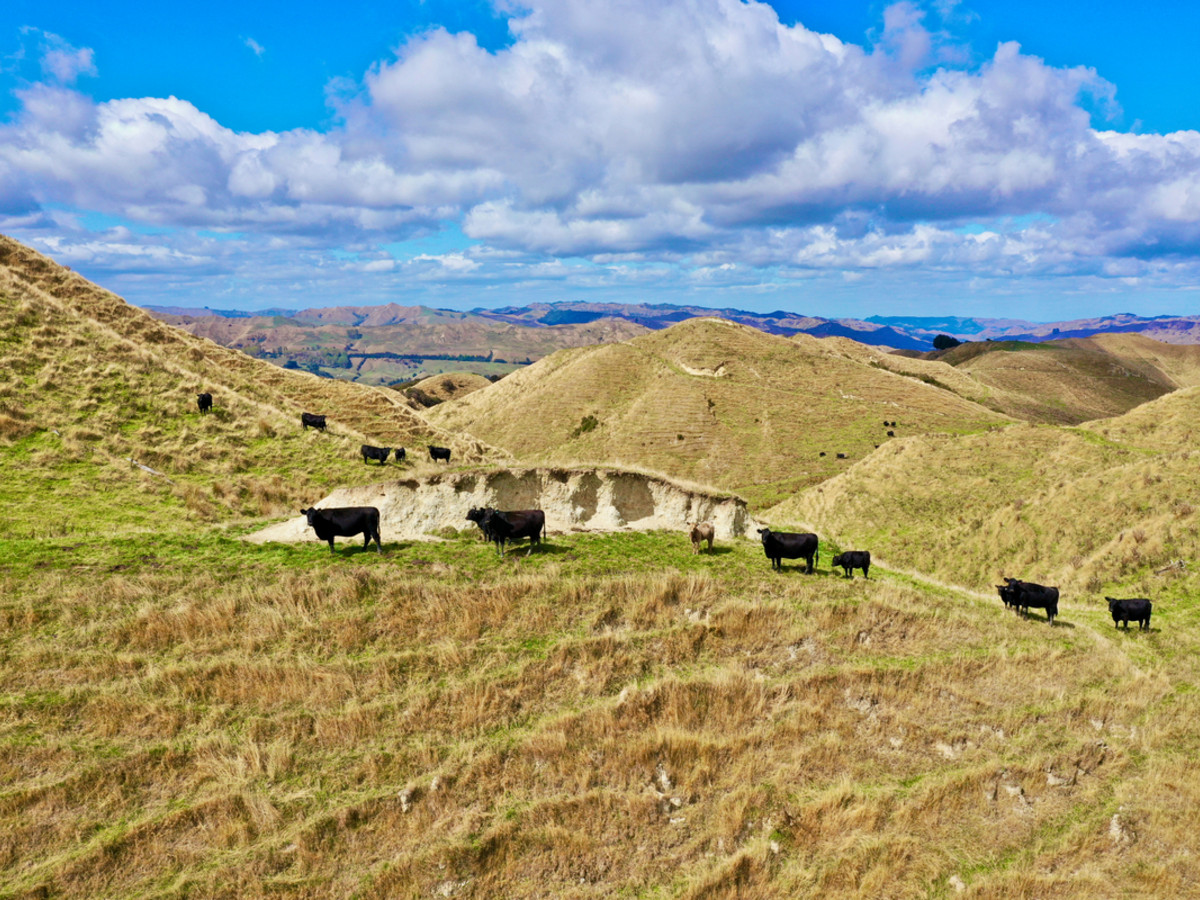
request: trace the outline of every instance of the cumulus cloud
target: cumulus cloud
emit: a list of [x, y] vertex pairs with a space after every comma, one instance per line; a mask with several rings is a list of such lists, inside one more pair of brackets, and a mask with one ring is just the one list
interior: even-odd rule
[[[473, 257], [450, 254], [410, 261], [406, 269], [476, 277], [580, 256], [624, 279], [618, 265], [649, 262], [690, 271], [698, 283], [744, 282], [756, 268], [789, 277], [807, 270], [854, 271], [909, 270], [1131, 277], [1164, 272], [1163, 259], [1194, 273], [1200, 249], [1200, 134], [1138, 135], [1096, 129], [1080, 98], [1112, 103], [1115, 89], [1086, 67], [1057, 68], [1004, 42], [981, 65], [960, 64], [947, 35], [928, 30], [921, 6], [905, 1], [886, 8], [882, 31], [869, 47], [781, 23], [768, 5], [740, 0], [674, 0], [662, 3], [535, 0], [506, 8], [514, 41], [499, 51], [484, 50], [470, 34], [435, 29], [411, 37], [335, 100], [339, 122], [328, 130], [236, 133], [179, 97], [96, 101], [71, 87], [79, 75], [95, 73], [92, 54], [46, 34], [45, 80], [19, 90], [20, 112], [0, 130], [0, 215], [27, 216], [40, 204], [60, 204], [159, 225], [235, 228], [289, 242], [393, 241], [452, 222], [481, 246]], [[379, 258], [359, 268], [382, 277], [402, 270]], [[943, 17], [964, 18], [952, 0], [941, 0]]]

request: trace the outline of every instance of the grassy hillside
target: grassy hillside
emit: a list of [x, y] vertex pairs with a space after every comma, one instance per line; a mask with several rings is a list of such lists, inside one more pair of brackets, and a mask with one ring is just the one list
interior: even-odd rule
[[873, 550], [894, 565], [917, 569], [951, 582], [986, 591], [1004, 574], [1063, 586], [1074, 604], [1097, 605], [1102, 588], [1175, 601], [1191, 596], [1200, 585], [1191, 563], [1200, 551], [1200, 522], [1193, 504], [1200, 493], [1195, 422], [1200, 412], [1200, 388], [1176, 392], [1119, 418], [1097, 421], [1075, 429], [1023, 425], [961, 438], [924, 436], [895, 442], [840, 476], [791, 498], [764, 515], [778, 522], [808, 522], [844, 540]]
[[[1071, 425], [1094, 419], [1119, 415], [1178, 388], [1200, 384], [1200, 346], [1171, 345], [1133, 334], [1112, 334], [1092, 338], [1033, 343], [1003, 341], [966, 343], [937, 355], [937, 359], [923, 362], [949, 366], [988, 392], [984, 404], [1026, 421]], [[912, 366], [922, 361], [910, 360], [900, 363], [898, 358], [887, 365]], [[963, 393], [976, 400], [976, 393]]]
[[849, 464], [836, 454], [858, 460], [888, 440], [884, 421], [897, 421], [896, 434], [973, 431], [1008, 420], [937, 385], [893, 373], [867, 363], [823, 352], [817, 339], [791, 340], [718, 319], [695, 319], [627, 342], [560, 352], [485, 389], [430, 410], [430, 421], [453, 430], [463, 430], [528, 461], [563, 463], [601, 461], [637, 465], [734, 490], [761, 506], [779, 500], [801, 486], [821, 482]]
[[[772, 572], [757, 543], [731, 540], [695, 556], [684, 533], [551, 534], [539, 551], [500, 558], [470, 530], [419, 543], [383, 533], [385, 553], [362, 552], [358, 542], [252, 545], [237, 538], [330, 486], [392, 476], [356, 456], [360, 440], [444, 438], [387, 392], [281, 371], [167, 327], [8, 241], [0, 260], [0, 466], [0, 898], [790, 897], [1182, 897], [1200, 892], [1200, 784], [1193, 775], [1200, 748], [1200, 608], [1195, 600], [1194, 443], [1187, 443], [1200, 389], [1180, 391], [1125, 416], [1074, 429], [1005, 425], [940, 386], [716, 322], [553, 358], [517, 393], [499, 392], [511, 378], [438, 408], [473, 404], [531, 430], [566, 417], [576, 448], [616, 424], [649, 447], [709, 415], [721, 427], [690, 432], [680, 442], [705, 440], [707, 471], [761, 480], [804, 440], [866, 446], [893, 417], [902, 436], [802, 495], [791, 514], [818, 517], [823, 540], [818, 573]], [[1065, 579], [1062, 619], [1054, 628], [1004, 612], [989, 585], [993, 571]], [[1126, 589], [1155, 597], [1154, 629], [1118, 634], [1096, 596]], [[831, 555], [866, 538], [882, 560], [868, 580], [832, 574]], [[583, 429], [569, 391], [610, 400], [618, 415]], [[332, 434], [300, 433], [297, 412], [328, 402]], [[193, 404], [196, 391], [212, 389], [218, 408], [201, 419]]]
[[482, 376], [467, 372], [452, 372], [424, 379], [409, 387], [406, 392], [411, 396], [421, 397], [425, 405], [433, 405], [430, 401], [438, 403], [458, 398], [489, 386], [492, 382]]
[[1001, 613], [996, 602], [876, 571], [871, 581], [770, 572], [759, 547], [745, 541], [694, 557], [683, 535], [556, 536], [543, 553], [502, 562], [473, 536], [434, 545], [388, 545], [386, 556], [308, 546], [254, 548], [216, 535], [182, 533], [156, 540], [0, 542], [5, 553], [0, 680], [0, 896], [84, 897], [512, 897], [957, 896], [956, 883], [976, 897], [1184, 896], [1200, 884], [1200, 833], [1193, 827], [1200, 789], [1190, 774], [1197, 747], [1195, 623], [1179, 619], [1147, 635], [1115, 635], [1097, 610], [1070, 611], [1055, 630]]
[[[387, 471], [364, 466], [357, 450], [362, 443], [421, 446], [429, 439], [458, 445], [459, 455], [480, 457], [485, 449], [431, 427], [393, 393], [285, 371], [169, 327], [16, 242], [0, 237], [0, 367], [7, 376], [0, 386], [0, 500], [7, 514], [0, 522], [0, 534], [62, 534], [119, 528], [160, 528], [178, 516], [194, 521], [275, 514], [320, 497], [338, 483], [384, 477]], [[298, 418], [302, 410], [328, 415], [329, 433], [302, 432]], [[204, 417], [197, 412], [196, 393], [213, 392], [214, 411]]]

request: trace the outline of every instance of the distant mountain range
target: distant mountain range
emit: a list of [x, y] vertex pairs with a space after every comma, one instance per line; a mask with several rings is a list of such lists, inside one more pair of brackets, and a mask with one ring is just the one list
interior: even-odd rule
[[256, 311], [150, 306], [145, 308], [160, 318], [187, 320], [205, 317], [252, 320], [260, 330], [272, 319], [280, 326], [369, 328], [400, 325], [423, 326], [453, 322], [459, 328], [477, 323], [489, 334], [497, 323], [533, 328], [588, 325], [604, 319], [625, 321], [655, 331], [690, 318], [717, 317], [753, 326], [765, 332], [787, 336], [804, 333], [818, 337], [841, 336], [869, 345], [924, 352], [932, 349], [932, 340], [940, 333], [965, 341], [994, 340], [1042, 341], [1117, 333], [1138, 333], [1166, 343], [1200, 344], [1200, 316], [1170, 316], [1144, 317], [1128, 314], [1045, 323], [1011, 319], [967, 317], [873, 316], [864, 319], [832, 319], [778, 310], [766, 314], [731, 308], [716, 309], [668, 304], [561, 303], [456, 311], [397, 305], [316, 308], [296, 310], [277, 308]]

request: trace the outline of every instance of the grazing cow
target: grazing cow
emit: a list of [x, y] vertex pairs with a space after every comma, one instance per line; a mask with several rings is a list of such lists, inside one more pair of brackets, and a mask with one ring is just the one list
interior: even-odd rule
[[197, 402], [200, 414], [208, 413], [212, 409], [213, 403], [212, 393], [207, 392], [197, 394]]
[[392, 452], [392, 448], [380, 448], [365, 444], [361, 446], [361, 453], [365, 464], [370, 460], [374, 459], [379, 461], [381, 465], [385, 465], [389, 456]]
[[1126, 631], [1130, 620], [1138, 622], [1140, 630], [1149, 630], [1152, 610], [1152, 602], [1148, 599], [1142, 598], [1117, 599], [1105, 596], [1116, 628], [1123, 622]]
[[306, 430], [310, 427], [316, 428], [322, 431], [326, 430], [326, 419], [325, 415], [317, 415], [306, 412], [302, 412], [301, 417], [302, 426]]
[[835, 567], [840, 566], [845, 570], [845, 576], [848, 578], [852, 577], [852, 570], [856, 568], [863, 570], [864, 578], [869, 577], [869, 571], [871, 560], [869, 551], [846, 551], [835, 556], [831, 565]]
[[[1040, 608], [1046, 611], [1048, 624], [1053, 625], [1054, 619], [1058, 614], [1059, 589], [1055, 587], [1049, 587], [1005, 577], [1004, 581], [1011, 590], [1009, 603], [1019, 610], [1023, 616], [1027, 616], [1030, 608]], [[1002, 600], [1005, 594], [1001, 592]]]
[[893, 430], [889, 430], [885, 433], [887, 437], [895, 437], [895, 433]]
[[847, 455], [844, 453], [837, 453], [836, 458], [839, 459], [843, 459], [843, 460], [847, 458]]
[[707, 541], [708, 547], [708, 552], [712, 551], [713, 543], [715, 536], [715, 530], [712, 522], [706, 522], [702, 523], [688, 523], [693, 554], [699, 553], [702, 541]]
[[530, 538], [530, 545], [526, 555], [530, 554], [534, 544], [540, 544], [545, 530], [545, 513], [541, 510], [502, 511], [492, 508], [484, 509], [479, 524], [484, 533], [497, 545], [499, 553], [503, 557], [505, 544], [510, 541], [526, 537]]
[[485, 524], [485, 515], [490, 512], [496, 512], [491, 508], [478, 508], [472, 507], [467, 513], [466, 518], [476, 524], [481, 531], [483, 540], [488, 541], [492, 539], [488, 528]]
[[447, 448], [430, 445], [428, 446], [430, 456], [433, 461], [443, 460], [449, 463], [451, 458], [451, 450]]
[[396, 448], [394, 454], [396, 462], [402, 462], [406, 461], [406, 453], [405, 448]]
[[824, 451], [820, 451], [819, 455], [820, 457], [824, 457], [826, 456], [826, 452]]
[[308, 525], [314, 529], [318, 539], [328, 541], [331, 553], [334, 552], [334, 537], [364, 535], [364, 550], [368, 548], [372, 538], [377, 543], [377, 552], [381, 553], [380, 528], [380, 513], [376, 507], [351, 507], [318, 509], [314, 507], [300, 510], [306, 516]]
[[807, 561], [806, 573], [811, 574], [814, 570], [814, 562], [819, 559], [818, 536], [811, 533], [794, 533], [774, 532], [767, 528], [758, 529], [766, 555], [771, 561], [773, 569], [782, 570], [782, 558], [792, 559], [803, 558]]

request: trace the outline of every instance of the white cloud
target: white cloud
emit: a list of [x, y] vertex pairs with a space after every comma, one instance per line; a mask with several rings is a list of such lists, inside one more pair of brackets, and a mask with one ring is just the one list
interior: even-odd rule
[[261, 58], [265, 52], [266, 48], [253, 38], [245, 35], [242, 39], [243, 44], [255, 54], [256, 56]]
[[[289, 246], [332, 247], [350, 239], [377, 245], [452, 222], [481, 247], [472, 254], [421, 255], [400, 268], [426, 274], [500, 279], [564, 257], [588, 257], [596, 267], [570, 277], [634, 278], [621, 264], [654, 262], [692, 270], [697, 284], [744, 279], [756, 269], [790, 279], [800, 272], [912, 270], [967, 273], [1196, 278], [1200, 243], [1200, 132], [1140, 135], [1095, 130], [1079, 99], [1083, 93], [1111, 103], [1114, 89], [1088, 68], [1056, 68], [1006, 42], [979, 67], [954, 64], [950, 37], [928, 30], [919, 7], [903, 2], [886, 9], [883, 32], [871, 49], [781, 23], [766, 4], [736, 0], [675, 0], [671, 2], [536, 0], [511, 10], [512, 45], [488, 52], [469, 35], [435, 30], [412, 37], [338, 100], [339, 125], [328, 130], [246, 133], [228, 129], [183, 98], [140, 98], [97, 102], [69, 85], [95, 70], [91, 52], [44, 34], [46, 81], [19, 90], [20, 112], [0, 129], [0, 212], [27, 222], [39, 204], [65, 205], [159, 225], [237, 228]], [[361, 265], [367, 274], [387, 275], [386, 259]], [[952, 0], [944, 0], [942, 16], [963, 19]], [[959, 227], [983, 222], [985, 235]]]

